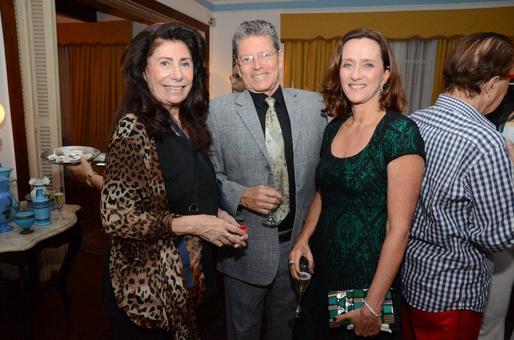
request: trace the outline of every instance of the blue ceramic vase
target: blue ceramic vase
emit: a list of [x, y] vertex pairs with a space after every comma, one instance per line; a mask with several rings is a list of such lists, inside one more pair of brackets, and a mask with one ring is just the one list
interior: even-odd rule
[[33, 189], [31, 192], [31, 199], [33, 207], [35, 219], [35, 226], [46, 226], [51, 224], [50, 213], [50, 202], [47, 196], [46, 189], [45, 185], [34, 185]]
[[10, 217], [10, 213], [12, 208], [13, 197], [9, 190], [9, 178], [12, 168], [8, 168], [0, 167], [0, 233], [9, 232], [14, 228], [7, 223]]

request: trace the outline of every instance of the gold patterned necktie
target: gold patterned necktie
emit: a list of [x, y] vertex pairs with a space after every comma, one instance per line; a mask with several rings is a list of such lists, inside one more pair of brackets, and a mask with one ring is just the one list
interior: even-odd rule
[[289, 186], [287, 166], [285, 155], [284, 139], [278, 117], [274, 105], [276, 100], [272, 97], [267, 97], [265, 100], [268, 105], [268, 109], [266, 113], [265, 122], [265, 141], [268, 153], [272, 162], [271, 170], [272, 172], [273, 187], [282, 193], [283, 203], [276, 209], [274, 217], [278, 224], [288, 215], [290, 202], [289, 197]]

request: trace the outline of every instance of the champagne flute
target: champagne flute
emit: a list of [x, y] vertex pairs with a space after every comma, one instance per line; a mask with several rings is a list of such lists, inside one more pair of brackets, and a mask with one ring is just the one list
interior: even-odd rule
[[310, 283], [312, 275], [309, 271], [308, 266], [308, 262], [306, 258], [302, 257], [300, 260], [300, 270], [299, 277], [296, 283], [296, 288], [298, 296], [298, 300], [297, 305], [295, 312], [295, 318], [304, 318], [304, 313], [303, 308], [301, 305], [303, 295], [307, 289]]
[[58, 214], [59, 212], [58, 219], [60, 221], [62, 221], [62, 209], [64, 205], [65, 196], [63, 191], [57, 191], [55, 192], [54, 193], [54, 200], [56, 205], [58, 209]]

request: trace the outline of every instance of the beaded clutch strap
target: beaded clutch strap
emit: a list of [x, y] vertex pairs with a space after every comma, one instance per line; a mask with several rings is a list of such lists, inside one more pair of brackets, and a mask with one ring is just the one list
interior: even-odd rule
[[[328, 307], [331, 320], [332, 319], [339, 315], [350, 312], [356, 309], [362, 308], [364, 305], [364, 300], [367, 295], [368, 289], [351, 289], [347, 290], [330, 291], [328, 294]], [[387, 293], [384, 300], [381, 311], [381, 319], [384, 327], [395, 323], [394, 312], [392, 301], [392, 288]], [[344, 320], [340, 322], [331, 322], [331, 327], [336, 328], [342, 325], [350, 325], [350, 320]]]

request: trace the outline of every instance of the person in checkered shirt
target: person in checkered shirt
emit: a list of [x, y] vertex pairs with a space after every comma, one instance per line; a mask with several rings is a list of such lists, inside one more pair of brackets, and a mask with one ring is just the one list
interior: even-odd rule
[[410, 116], [417, 124], [425, 142], [427, 162], [420, 196], [413, 221], [402, 273], [402, 285], [405, 302], [403, 306], [403, 334], [405, 339], [477, 339], [483, 311], [487, 301], [493, 267], [493, 254], [511, 247], [514, 242], [514, 184], [513, 169], [504, 138], [485, 117], [497, 107], [507, 92], [509, 77], [513, 64], [514, 49], [512, 41], [504, 35], [493, 33], [477, 33], [462, 38], [448, 58], [444, 71], [445, 93], [441, 94], [433, 106], [416, 112]]

